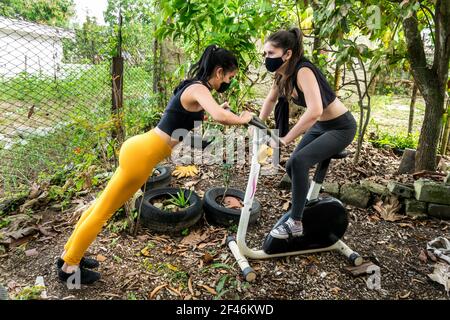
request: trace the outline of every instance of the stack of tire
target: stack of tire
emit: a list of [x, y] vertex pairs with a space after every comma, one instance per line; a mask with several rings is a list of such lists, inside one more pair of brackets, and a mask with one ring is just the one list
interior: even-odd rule
[[[211, 188], [205, 192], [203, 200], [193, 191], [186, 189], [181, 189], [185, 197], [189, 199], [189, 206], [176, 212], [167, 212], [157, 207], [152, 204], [153, 200], [168, 195], [176, 196], [181, 188], [170, 187], [171, 177], [171, 170], [170, 166], [158, 166], [155, 170], [160, 174], [152, 175], [141, 188], [144, 194], [136, 199], [135, 206], [140, 213], [140, 220], [143, 226], [151, 230], [163, 233], [176, 233], [192, 226], [198, 222], [202, 216], [203, 212], [207, 221], [212, 224], [228, 227], [239, 223], [241, 213], [241, 209], [227, 208], [219, 204], [220, 200], [224, 194], [225, 188], [219, 187], [215, 187]], [[254, 224], [260, 216], [261, 206], [260, 202], [256, 198], [253, 202], [250, 212], [249, 225]], [[245, 196], [244, 192], [238, 189], [232, 188], [228, 188], [225, 196], [229, 196], [234, 197], [243, 201]]]

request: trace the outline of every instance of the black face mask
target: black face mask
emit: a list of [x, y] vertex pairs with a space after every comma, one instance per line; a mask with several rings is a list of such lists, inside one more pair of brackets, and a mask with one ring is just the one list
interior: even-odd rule
[[230, 87], [231, 83], [232, 82], [226, 83], [228, 82], [222, 82], [220, 86], [217, 90], [217, 92], [222, 93], [224, 92]]
[[274, 72], [280, 68], [283, 64], [284, 62], [282, 58], [283, 57], [273, 58], [266, 57], [265, 62], [266, 69], [270, 72]]

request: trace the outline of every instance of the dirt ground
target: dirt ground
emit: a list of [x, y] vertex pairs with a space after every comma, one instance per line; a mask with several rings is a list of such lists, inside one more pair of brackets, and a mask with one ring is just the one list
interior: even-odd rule
[[[114, 233], [107, 229], [102, 232], [90, 248], [88, 254], [102, 260], [100, 269], [102, 280], [91, 286], [84, 286], [78, 290], [70, 290], [57, 280], [55, 262], [74, 226], [74, 208], [81, 203], [87, 203], [93, 199], [93, 193], [77, 200], [72, 208], [62, 213], [49, 207], [37, 213], [43, 215], [43, 220], [55, 235], [47, 236], [40, 234], [21, 247], [15, 248], [0, 256], [0, 283], [7, 287], [11, 297], [25, 287], [34, 285], [37, 276], [44, 276], [48, 299], [298, 299], [450, 299], [442, 285], [432, 282], [427, 275], [433, 271], [432, 261], [424, 262], [419, 257], [427, 242], [438, 236], [450, 237], [450, 222], [436, 219], [418, 221], [407, 218], [396, 222], [384, 221], [373, 208], [363, 209], [347, 206], [350, 222], [344, 241], [367, 260], [379, 265], [381, 273], [381, 290], [368, 289], [368, 275], [354, 277], [345, 268], [350, 265], [342, 255], [333, 252], [250, 262], [257, 273], [256, 282], [246, 283], [225, 242], [227, 236], [235, 232], [234, 228], [223, 228], [210, 225], [203, 219], [189, 230], [189, 235], [164, 235], [141, 229], [136, 238], [124, 233]], [[326, 181], [353, 182], [369, 177], [382, 182], [394, 177], [399, 181], [411, 180], [409, 176], [399, 176], [395, 174], [400, 158], [387, 150], [375, 149], [365, 144], [359, 164], [354, 165], [351, 158], [332, 162]], [[277, 187], [283, 173], [274, 176], [260, 176], [256, 197], [262, 204], [261, 216], [256, 224], [249, 229], [248, 236], [249, 247], [260, 247], [271, 227], [283, 212], [281, 208], [290, 200], [290, 193]], [[220, 170], [217, 166], [201, 166], [199, 177], [177, 180], [173, 180], [172, 186], [184, 186], [189, 182], [200, 195], [212, 186], [222, 186]], [[232, 186], [245, 190], [249, 166], [236, 169], [232, 179]], [[27, 256], [24, 250], [37, 249], [37, 255]], [[282, 161], [290, 154], [288, 149]], [[348, 148], [354, 151], [353, 145]]]

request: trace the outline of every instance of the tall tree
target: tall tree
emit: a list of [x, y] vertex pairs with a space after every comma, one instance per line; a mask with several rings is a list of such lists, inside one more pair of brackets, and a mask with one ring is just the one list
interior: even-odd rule
[[[411, 65], [412, 73], [419, 89], [425, 101], [426, 105], [424, 121], [422, 126], [416, 158], [416, 170], [434, 170], [436, 166], [436, 158], [444, 111], [446, 86], [448, 79], [450, 55], [450, 0], [436, 0], [434, 4], [428, 1], [424, 1], [421, 3], [410, 4], [409, 1], [403, 1], [400, 5], [408, 6], [409, 12], [402, 22], [407, 44], [409, 58]], [[418, 17], [417, 11], [424, 8], [431, 17], [434, 25], [432, 32], [434, 41], [434, 57], [431, 66], [427, 61], [425, 49], [420, 31], [423, 27]]]

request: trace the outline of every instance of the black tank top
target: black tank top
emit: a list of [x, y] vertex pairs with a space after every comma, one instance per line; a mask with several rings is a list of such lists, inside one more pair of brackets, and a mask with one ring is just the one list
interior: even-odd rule
[[186, 129], [185, 133], [179, 137], [179, 141], [183, 140], [187, 133], [194, 128], [194, 121], [203, 121], [204, 117], [204, 110], [196, 112], [192, 112], [188, 111], [182, 106], [181, 101], [181, 95], [190, 85], [198, 83], [203, 84], [200, 82], [195, 81], [193, 82], [188, 82], [183, 86], [177, 90], [171, 98], [157, 126], [161, 130], [171, 136], [174, 131], [178, 129]]
[[295, 90], [296, 88], [298, 98], [296, 99], [292, 97], [292, 101], [296, 104], [300, 106], [307, 107], [305, 99], [304, 94], [299, 88], [297, 84], [297, 75], [299, 70], [303, 67], [307, 67], [311, 69], [315, 75], [318, 83], [321, 95], [323, 106], [324, 109], [335, 100], [337, 96], [334, 91], [328, 83], [327, 79], [319, 69], [311, 62], [306, 58], [302, 57], [296, 67], [295, 76], [292, 77], [294, 86]]

